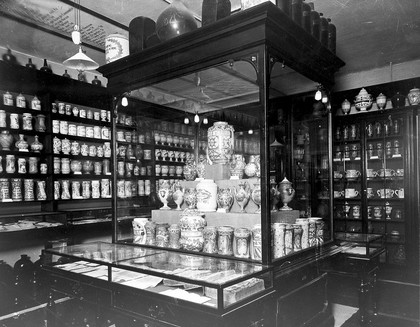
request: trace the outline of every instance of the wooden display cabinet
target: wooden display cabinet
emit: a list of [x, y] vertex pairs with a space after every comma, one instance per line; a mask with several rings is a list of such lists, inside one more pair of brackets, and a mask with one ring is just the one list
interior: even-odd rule
[[[334, 74], [344, 63], [305, 31], [297, 27], [290, 18], [269, 1], [259, 5], [103, 66], [98, 69], [108, 80], [108, 88], [114, 97], [113, 138], [114, 150], [124, 154], [130, 144], [137, 154], [114, 156], [114, 168], [122, 170], [114, 176], [113, 220], [114, 224], [113, 243], [106, 246], [125, 247], [131, 251], [152, 252], [167, 258], [163, 266], [197, 268], [193, 262], [230, 262], [236, 267], [268, 267], [266, 285], [273, 285], [272, 291], [260, 298], [247, 297], [230, 306], [224, 306], [219, 295], [217, 307], [182, 303], [168, 293], [154, 297], [149, 290], [137, 290], [129, 286], [123, 289], [133, 296], [126, 295], [123, 303], [119, 296], [119, 289], [113, 289], [109, 280], [85, 279], [86, 283], [94, 286], [96, 292], [109, 292], [112, 307], [118, 306], [129, 314], [160, 325], [192, 326], [183, 317], [191, 315], [212, 326], [227, 326], [235, 322], [245, 326], [282, 325], [281, 317], [289, 307], [282, 304], [292, 302], [291, 292], [299, 298], [301, 290], [317, 290], [312, 296], [313, 309], [298, 317], [296, 324], [312, 320], [319, 325], [331, 323], [331, 316], [325, 304], [325, 274], [320, 273], [317, 264], [338, 252], [327, 229], [332, 225], [330, 213], [308, 221], [290, 201], [293, 191], [283, 178], [292, 171], [291, 160], [282, 160], [281, 153], [269, 146], [275, 141], [271, 131], [281, 127], [276, 99], [315, 89], [319, 82], [329, 88], [334, 82]], [[218, 189], [235, 188], [238, 192], [240, 183], [247, 183], [251, 189], [250, 200], [242, 212], [237, 200], [226, 210], [203, 209], [204, 219], [217, 230], [218, 240], [212, 251], [203, 251], [204, 236], [200, 226], [187, 226], [182, 236], [193, 242], [191, 247], [170, 246], [165, 242], [169, 224], [179, 224], [180, 213], [195, 214], [194, 204], [186, 211], [186, 202], [176, 211], [176, 205], [169, 199], [167, 208], [160, 210], [170, 189], [161, 186], [168, 183], [175, 185], [180, 179], [176, 172], [176, 166], [189, 167], [188, 157], [194, 160], [204, 158], [205, 179], [213, 180]], [[229, 149], [228, 161], [217, 161], [207, 148], [214, 149], [218, 139], [206, 137], [214, 123], [227, 122], [233, 129], [225, 143]], [[147, 243], [140, 228], [132, 229], [132, 222], [156, 223], [162, 233], [146, 232], [160, 239], [158, 243]], [[229, 160], [232, 151], [246, 159], [245, 175], [236, 177], [230, 169], [234, 164]], [[325, 129], [323, 154], [331, 153], [330, 116], [326, 111], [322, 123]], [[45, 268], [59, 278], [84, 280], [85, 276], [56, 271], [59, 267]], [[146, 269], [140, 265], [141, 272], [149, 276], [168, 277], [169, 272]], [[299, 117], [287, 115], [286, 126], [291, 136]], [[199, 180], [180, 181], [182, 187], [199, 189]], [[140, 195], [138, 186], [149, 180], [150, 195]], [[212, 196], [209, 189], [200, 190], [199, 204]], [[322, 164], [321, 153], [313, 152], [314, 167]], [[205, 280], [194, 280], [186, 276], [182, 281], [206, 286]], [[146, 175], [134, 174], [134, 164], [146, 168]], [[93, 261], [88, 257], [61, 254], [73, 260]], [[155, 307], [147, 309], [143, 300], [138, 306], [132, 304], [139, 299], [149, 301]], [[271, 181], [281, 193], [271, 196]], [[293, 153], [294, 143], [286, 136], [287, 147]], [[331, 163], [325, 167], [325, 179], [331, 174]], [[295, 221], [299, 218], [305, 220], [306, 231]], [[184, 140], [184, 144], [173, 145], [175, 136]], [[144, 142], [133, 139], [133, 135], [144, 135]], [[170, 260], [174, 256], [181, 259], [175, 266]], [[290, 204], [293, 210], [279, 210], [286, 204]], [[174, 315], [167, 319], [160, 309]], [[65, 285], [61, 283], [55, 290], [64, 291]], [[220, 290], [234, 283], [219, 284]], [[245, 245], [249, 251], [234, 251]], [[180, 151], [179, 158], [174, 152], [174, 161], [170, 151]], [[123, 97], [128, 98], [128, 106], [123, 106]], [[302, 248], [301, 234], [307, 236]], [[254, 309], [263, 304], [261, 313]], [[171, 302], [178, 305], [165, 309]], [[193, 296], [193, 291], [187, 290], [188, 296]], [[271, 173], [281, 167], [277, 175]], [[231, 251], [224, 251], [227, 243]], [[169, 170], [175, 165], [175, 174]], [[188, 177], [185, 169], [182, 177]]]

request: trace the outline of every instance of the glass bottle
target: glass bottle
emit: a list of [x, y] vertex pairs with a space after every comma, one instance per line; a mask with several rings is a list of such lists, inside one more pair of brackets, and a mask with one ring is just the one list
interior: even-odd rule
[[71, 76], [69, 75], [67, 70], [65, 70], [64, 74], [62, 76], [67, 78], [71, 78]]
[[2, 57], [3, 61], [11, 64], [15, 64], [17, 63], [16, 58], [12, 53], [10, 48], [8, 46], [7, 51], [4, 55], [3, 53]]
[[277, 5], [286, 15], [290, 16], [290, 0], [277, 0]]
[[329, 28], [329, 24], [327, 18], [324, 17], [322, 13], [320, 13], [320, 40], [321, 44], [325, 47], [328, 47], [328, 40]]
[[96, 75], [92, 81], [92, 84], [97, 86], [101, 86], [102, 84], [100, 80], [99, 80], [97, 76]]
[[44, 59], [44, 63], [42, 67], [41, 66], [40, 71], [50, 73], [52, 73], [52, 69], [50, 68], [48, 64], [47, 59]]
[[314, 5], [311, 1], [310, 3], [308, 3], [311, 7], [310, 18], [311, 16], [311, 35], [318, 40], [319, 40], [320, 36], [320, 16], [318, 12], [314, 10]]
[[311, 33], [311, 16], [310, 18], [311, 12], [311, 6], [307, 3], [304, 0], [302, 3], [302, 26], [305, 30], [307, 33]]
[[302, 22], [302, 0], [292, 0], [291, 5], [291, 16], [293, 21], [300, 26], [301, 26]]
[[30, 259], [27, 254], [22, 254], [20, 259], [15, 262], [14, 266], [14, 270], [15, 276], [19, 276], [22, 283], [29, 283], [29, 282], [33, 275], [34, 266], [32, 261]]
[[331, 19], [329, 17], [328, 22], [329, 22], [328, 27], [328, 48], [331, 52], [335, 54], [336, 52], [336, 27], [335, 25], [331, 23]]
[[36, 69], [36, 66], [32, 63], [32, 59], [30, 58], [28, 58], [28, 62], [25, 66], [30, 69]]

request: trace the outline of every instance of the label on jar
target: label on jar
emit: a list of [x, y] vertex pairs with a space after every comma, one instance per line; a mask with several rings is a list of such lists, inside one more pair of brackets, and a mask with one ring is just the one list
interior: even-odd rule
[[19, 94], [16, 99], [16, 106], [20, 108], [26, 108], [26, 101], [25, 97], [21, 94]]
[[7, 106], [13, 106], [13, 96], [8, 92], [6, 92], [3, 96], [3, 104]]

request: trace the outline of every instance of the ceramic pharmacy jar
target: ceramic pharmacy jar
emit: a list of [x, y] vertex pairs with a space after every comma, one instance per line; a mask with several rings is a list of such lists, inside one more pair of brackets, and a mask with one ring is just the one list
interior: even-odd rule
[[145, 227], [146, 223], [150, 220], [147, 218], [134, 218], [132, 222], [133, 231], [134, 237], [133, 242], [137, 244], [146, 244], [146, 229]]
[[196, 185], [197, 195], [197, 210], [204, 212], [209, 212], [216, 211], [217, 207], [217, 184], [211, 179], [204, 179]]
[[420, 89], [418, 88], [414, 88], [410, 90], [407, 96], [408, 100], [411, 106], [412, 105], [416, 105], [420, 103]]
[[19, 139], [15, 144], [16, 148], [20, 151], [28, 151], [28, 148], [29, 146], [27, 142], [24, 138], [24, 134], [19, 134]]
[[3, 130], [0, 135], [0, 144], [3, 150], [9, 151], [10, 149], [10, 147], [13, 143], [14, 139], [12, 135], [10, 134], [8, 130]]
[[217, 203], [218, 207], [217, 212], [220, 212], [225, 213], [229, 212], [232, 205], [233, 205], [234, 199], [233, 193], [231, 189], [229, 188], [219, 188], [217, 192]]
[[233, 243], [234, 231], [233, 227], [229, 226], [219, 226], [218, 229], [218, 254], [225, 255], [233, 255]]
[[221, 122], [215, 122], [212, 127], [209, 128], [207, 133], [208, 143], [208, 155], [210, 159], [213, 164], [225, 164], [229, 162], [232, 156], [234, 148], [234, 128], [226, 122], [219, 121]]
[[34, 141], [31, 145], [31, 147], [30, 145], [32, 151], [35, 152], [39, 152], [43, 149], [43, 145], [39, 140], [39, 138], [36, 134], [34, 137]]
[[248, 228], [244, 228], [242, 227], [234, 229], [235, 251], [234, 253], [235, 257], [244, 258], [248, 258], [249, 256], [250, 236], [250, 232]]

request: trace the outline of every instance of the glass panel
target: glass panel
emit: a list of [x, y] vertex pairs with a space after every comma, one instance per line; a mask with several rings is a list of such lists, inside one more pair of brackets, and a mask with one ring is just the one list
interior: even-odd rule
[[117, 149], [116, 168], [116, 216], [118, 220], [118, 241], [146, 245], [152, 247], [180, 249], [189, 252], [202, 252], [249, 259], [261, 260], [261, 239], [260, 138], [260, 119], [261, 113], [260, 88], [254, 63], [251, 59], [226, 62], [200, 71], [129, 92], [129, 105], [124, 107], [120, 101], [117, 105], [116, 134]]
[[245, 298], [255, 295], [272, 288], [272, 273], [267, 266], [239, 261], [171, 251], [119, 244], [98, 242], [50, 249], [45, 251], [49, 254], [64, 256], [51, 264], [56, 268], [93, 278], [111, 281], [115, 283], [139, 289], [145, 289], [149, 291], [217, 308], [219, 304], [219, 296], [223, 296], [223, 307], [227, 307]]
[[314, 100], [313, 95], [304, 97], [292, 96], [286, 96], [289, 92], [293, 93], [294, 82], [298, 83], [304, 87], [313, 87], [313, 82], [291, 71], [283, 65], [276, 63], [273, 69], [273, 84], [277, 86], [282, 85], [282, 90], [287, 94], [272, 101], [270, 113], [270, 144], [269, 148], [270, 156], [270, 204], [273, 242], [272, 257], [278, 259], [322, 244], [331, 238], [330, 227], [330, 189], [330, 127], [330, 115], [325, 104]]

